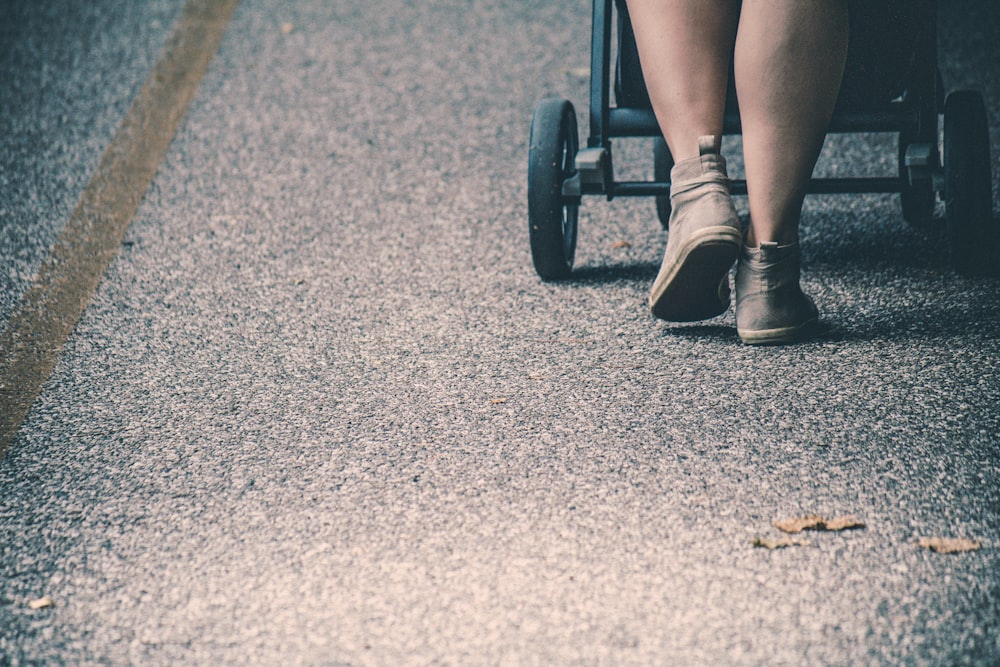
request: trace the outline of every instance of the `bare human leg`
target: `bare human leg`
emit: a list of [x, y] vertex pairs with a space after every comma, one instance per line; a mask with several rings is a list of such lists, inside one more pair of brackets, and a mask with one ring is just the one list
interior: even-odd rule
[[721, 137], [727, 83], [739, 15], [739, 0], [627, 0], [647, 88], [660, 127], [676, 162], [699, 155], [698, 137], [708, 135]]
[[746, 344], [784, 344], [804, 338], [820, 316], [815, 303], [801, 290], [798, 230], [805, 190], [820, 152], [839, 89], [847, 49], [848, 29], [847, 0], [744, 0], [735, 50], [735, 77], [740, 105], [751, 222], [737, 265], [735, 310], [738, 336]]
[[848, 44], [848, 0], [744, 0], [735, 47], [735, 74], [743, 131], [743, 148], [748, 188], [751, 225], [747, 240], [748, 245], [755, 246], [762, 242], [793, 243], [797, 241], [799, 218], [806, 188], [822, 146], [839, 90]]
[[738, 0], [628, 0], [643, 72], [657, 120], [676, 162], [671, 172], [671, 212], [668, 240], [661, 267], [650, 289], [649, 304], [653, 315], [669, 321], [696, 321], [714, 317], [728, 310], [730, 303], [729, 272], [742, 244], [739, 222], [730, 194], [725, 159], [719, 154], [727, 83], [739, 12]]

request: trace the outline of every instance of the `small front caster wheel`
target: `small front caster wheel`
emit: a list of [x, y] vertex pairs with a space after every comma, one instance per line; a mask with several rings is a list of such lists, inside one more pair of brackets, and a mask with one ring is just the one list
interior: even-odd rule
[[563, 196], [563, 183], [575, 173], [575, 158], [578, 151], [578, 136], [576, 116], [572, 105], [568, 100], [549, 98], [538, 103], [533, 117], [530, 136], [528, 175], [528, 217], [530, 245], [534, 267], [541, 278], [548, 280], [564, 279], [570, 276], [576, 249], [579, 201]]
[[998, 256], [992, 212], [992, 188], [989, 136], [985, 107], [981, 95], [974, 91], [956, 91], [947, 96], [944, 112], [944, 165], [945, 183], [944, 194], [947, 224], [951, 246], [952, 263], [958, 272], [967, 275], [989, 275], [998, 272]]

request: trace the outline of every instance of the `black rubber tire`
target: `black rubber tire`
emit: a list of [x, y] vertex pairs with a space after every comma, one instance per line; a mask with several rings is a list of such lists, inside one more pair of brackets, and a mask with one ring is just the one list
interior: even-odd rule
[[[917, 140], [907, 132], [901, 132], [898, 139], [898, 159], [899, 175], [904, 181], [903, 188], [900, 194], [900, 204], [904, 220], [916, 228], [926, 227], [932, 222], [935, 210], [935, 193], [932, 178], [923, 183], [918, 183], [916, 187], [910, 185], [907, 179], [907, 169], [905, 163], [905, 154], [909, 145]], [[931, 169], [936, 169], [938, 165], [934, 164]]]
[[951, 247], [952, 264], [959, 273], [966, 275], [988, 275], [997, 273], [998, 256], [992, 212], [992, 185], [989, 134], [985, 107], [981, 95], [975, 91], [956, 91], [947, 96], [944, 113], [944, 158], [946, 218]]
[[571, 273], [576, 249], [579, 204], [566, 201], [562, 193], [563, 182], [575, 173], [575, 158], [578, 151], [578, 135], [575, 111], [571, 103], [565, 99], [550, 98], [540, 101], [536, 107], [532, 121], [529, 148], [528, 181], [528, 221], [530, 245], [534, 267], [540, 277], [547, 280], [567, 279]]
[[[654, 141], [654, 180], [659, 182], [670, 181], [670, 174], [674, 161], [666, 142], [662, 137], [657, 137]], [[657, 215], [663, 229], [668, 229], [671, 210], [671, 202], [669, 196], [664, 195], [655, 197]]]

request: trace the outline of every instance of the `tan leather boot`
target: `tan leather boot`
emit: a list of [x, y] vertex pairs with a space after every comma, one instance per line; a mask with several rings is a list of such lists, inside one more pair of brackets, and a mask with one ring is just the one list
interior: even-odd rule
[[738, 218], [730, 194], [725, 160], [719, 153], [719, 142], [715, 136], [699, 137], [700, 155], [677, 163], [671, 171], [671, 210], [668, 241], [660, 270], [650, 290], [649, 303], [654, 315], [668, 321], [698, 321], [719, 315], [728, 309], [730, 300], [729, 271], [736, 259], [742, 242]]
[[736, 280], [736, 311], [737, 333], [745, 344], [781, 344], [794, 342], [803, 338], [818, 320], [818, 311], [813, 300], [802, 292], [800, 285], [800, 251], [798, 243], [780, 246], [776, 243], [762, 243], [759, 248], [743, 247], [738, 261]]

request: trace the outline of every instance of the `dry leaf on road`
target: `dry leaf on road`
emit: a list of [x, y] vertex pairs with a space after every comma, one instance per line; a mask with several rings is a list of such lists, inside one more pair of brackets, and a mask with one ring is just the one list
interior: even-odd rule
[[808, 546], [810, 541], [804, 540], [799, 540], [787, 537], [782, 537], [777, 539], [773, 539], [762, 537], [756, 537], [750, 542], [754, 547], [765, 548], [771, 550], [794, 546]]
[[508, 399], [506, 398], [496, 398], [490, 400], [490, 404], [497, 405], [501, 404], [506, 403]]
[[294, 29], [294, 25], [291, 23], [284, 23], [281, 27], [281, 32], [285, 34], [290, 34]]
[[918, 546], [925, 548], [938, 553], [958, 553], [979, 550], [981, 547], [980, 541], [962, 538], [949, 538], [925, 537], [918, 540]]
[[826, 521], [823, 530], [832, 531], [838, 531], [865, 528], [865, 524], [851, 516], [845, 516], [843, 517], [839, 517]]
[[797, 533], [808, 529], [812, 529], [824, 522], [823, 518], [817, 515], [810, 515], [808, 516], [777, 520], [772, 524], [778, 529], [788, 533]]
[[621, 241], [614, 242], [611, 246], [612, 249], [626, 249], [631, 247], [631, 243], [624, 240], [619, 240]]
[[797, 533], [805, 530], [828, 531], [839, 531], [851, 529], [865, 528], [864, 523], [850, 516], [837, 517], [829, 520], [817, 515], [808, 515], [808, 516], [777, 520], [772, 524], [778, 529], [788, 533]]

